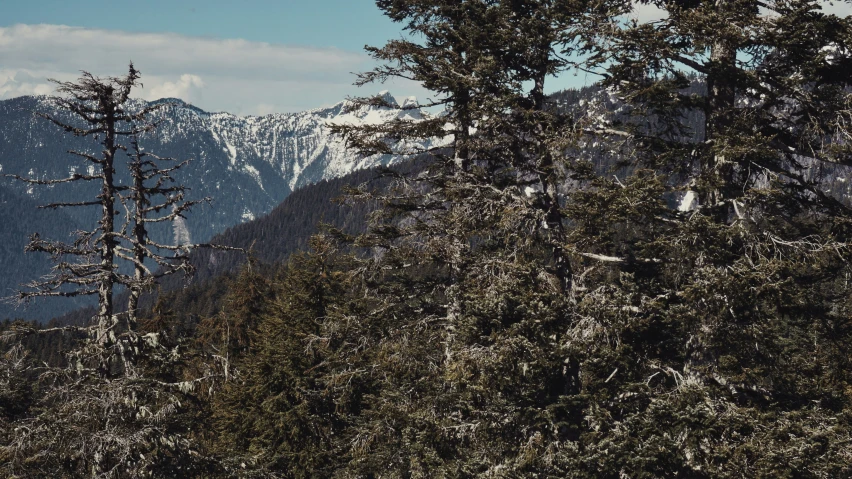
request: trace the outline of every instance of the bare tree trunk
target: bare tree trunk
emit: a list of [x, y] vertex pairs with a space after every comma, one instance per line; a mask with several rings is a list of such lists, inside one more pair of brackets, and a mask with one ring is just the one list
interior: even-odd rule
[[[551, 240], [551, 253], [553, 264], [553, 272], [556, 276], [561, 290], [564, 294], [572, 290], [572, 272], [570, 263], [561, 244], [564, 231], [560, 209], [558, 186], [559, 182], [555, 169], [552, 153], [544, 141], [546, 125], [541, 120], [536, 126], [537, 168], [542, 191], [543, 206], [545, 213], [545, 220]], [[546, 107], [546, 96], [544, 92], [549, 52], [549, 46], [542, 49], [540, 63], [541, 67], [534, 80], [534, 86], [531, 92], [534, 110], [538, 112], [544, 112]]]
[[[451, 255], [449, 259], [450, 267], [450, 286], [446, 289], [447, 299], [447, 334], [445, 346], [445, 359], [449, 361], [452, 357], [451, 344], [453, 340], [455, 328], [462, 316], [462, 293], [460, 285], [462, 278], [461, 265], [463, 261], [462, 254], [462, 245], [453, 243]], [[463, 178], [465, 173], [470, 172], [470, 156], [468, 144], [470, 136], [471, 118], [469, 107], [470, 97], [469, 92], [465, 90], [458, 93], [456, 103], [458, 114], [456, 119], [457, 125], [455, 136], [455, 161], [458, 173], [457, 178]], [[462, 241], [453, 235], [449, 239], [454, 242]]]
[[[712, 45], [710, 59], [711, 63], [707, 77], [707, 87], [708, 91], [707, 106], [705, 113], [705, 123], [706, 141], [717, 142], [719, 137], [731, 123], [731, 116], [735, 103], [736, 94], [734, 80], [731, 76], [736, 66], [736, 49], [725, 41], [719, 41]], [[701, 204], [709, 206], [719, 206], [728, 198], [733, 180], [733, 164], [723, 155], [716, 154], [713, 159], [704, 166], [703, 173], [708, 173], [715, 178], [719, 185], [703, 193], [699, 198]], [[723, 208], [719, 213], [723, 219], [728, 220], [728, 208]], [[716, 5], [718, 10], [725, 7], [727, 0], [717, 0]]]
[[455, 151], [456, 161], [458, 166], [464, 173], [470, 170], [469, 146], [471, 122], [470, 105], [470, 92], [466, 89], [457, 93], [456, 107], [458, 108], [457, 121], [458, 126], [455, 133], [456, 136], [455, 140], [456, 146]]
[[[454, 104], [456, 111], [456, 129], [454, 133], [455, 155], [455, 163], [462, 176], [470, 171], [471, 164], [470, 153], [470, 132], [472, 127], [471, 100], [471, 93], [467, 84], [463, 84], [454, 93]], [[462, 292], [460, 286], [461, 279], [462, 249], [462, 245], [454, 245], [452, 255], [450, 259], [451, 277], [451, 284], [447, 291], [448, 298], [447, 319], [449, 329], [447, 341], [446, 358], [450, 360], [451, 354], [449, 346], [453, 336], [453, 329], [462, 316]], [[469, 60], [463, 47], [454, 46], [453, 49], [459, 57]], [[468, 63], [465, 61], [465, 69]]]
[[[720, 41], [713, 44], [711, 49], [709, 74], [707, 76], [707, 107], [705, 111], [705, 122], [706, 140], [717, 148], [721, 136], [730, 134], [727, 129], [731, 124], [731, 116], [735, 107], [736, 88], [735, 80], [732, 76], [736, 67], [736, 49], [726, 41]], [[726, 202], [733, 199], [734, 164], [718, 151], [704, 166], [701, 173], [715, 182], [712, 187], [704, 189], [699, 196], [700, 204], [708, 206], [711, 214], [717, 221], [728, 223], [733, 216], [734, 207]], [[686, 344], [687, 357], [684, 367], [685, 373], [712, 374], [718, 362], [717, 353], [712, 346], [712, 334], [719, 326], [711, 322], [705, 317], [695, 326], [695, 332]], [[717, 9], [725, 8], [726, 0], [716, 0]]]
[[134, 221], [133, 236], [135, 240], [134, 247], [134, 278], [133, 283], [130, 287], [130, 293], [128, 303], [128, 325], [131, 329], [136, 326], [139, 301], [144, 288], [146, 273], [143, 265], [146, 258], [147, 233], [145, 223], [145, 210], [147, 206], [144, 193], [145, 189], [142, 160], [136, 144], [137, 151], [131, 166], [131, 171], [134, 183], [132, 198], [134, 206]]
[[115, 210], [114, 163], [116, 149], [115, 116], [111, 110], [105, 117], [106, 128], [104, 144], [104, 154], [103, 177], [101, 197], [102, 213], [101, 224], [102, 230], [101, 243], [101, 271], [102, 279], [98, 288], [99, 303], [98, 320], [98, 343], [103, 346], [109, 345], [111, 341], [110, 337], [115, 324], [113, 298], [115, 250], [116, 240], [113, 235]]

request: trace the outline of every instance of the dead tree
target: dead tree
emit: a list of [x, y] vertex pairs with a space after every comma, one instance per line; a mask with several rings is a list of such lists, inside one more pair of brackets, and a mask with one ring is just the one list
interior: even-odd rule
[[[149, 224], [179, 221], [193, 205], [210, 199], [190, 200], [185, 199], [187, 188], [174, 180], [172, 174], [189, 162], [160, 157], [144, 150], [140, 144], [140, 135], [155, 129], [157, 125], [148, 118], [153, 111], [168, 107], [168, 103], [134, 107], [129, 102], [132, 88], [139, 85], [140, 74], [131, 63], [126, 76], [99, 78], [85, 71], [77, 82], [57, 82], [61, 96], [54, 99], [60, 114], [69, 114], [71, 119], [45, 113], [39, 114], [75, 136], [96, 138], [102, 149], [99, 154], [73, 150], [68, 152], [90, 164], [87, 175], [74, 173], [68, 178], [46, 180], [15, 175], [5, 175], [31, 184], [52, 185], [63, 183], [101, 181], [101, 192], [89, 201], [52, 203], [41, 208], [49, 208], [101, 206], [101, 218], [91, 230], [77, 232], [73, 243], [44, 239], [35, 233], [25, 250], [50, 253], [55, 264], [48, 276], [25, 285], [17, 299], [25, 302], [37, 297], [52, 296], [69, 297], [87, 295], [98, 295], [98, 312], [93, 329], [100, 354], [117, 345], [119, 355], [125, 359], [126, 348], [118, 343], [134, 343], [137, 311], [141, 294], [161, 277], [179, 272], [191, 274], [190, 251], [200, 247], [236, 249], [206, 244], [188, 244], [168, 245], [155, 242], [149, 234]], [[114, 304], [113, 294], [116, 286], [128, 288], [127, 316], [126, 331], [119, 334], [120, 307]], [[129, 181], [123, 185], [116, 177], [117, 166], [127, 166]], [[118, 151], [126, 152], [128, 159], [126, 165], [116, 165]], [[134, 273], [126, 275], [118, 265], [126, 261], [132, 265]], [[125, 221], [117, 225], [114, 219], [125, 212]], [[126, 333], [132, 337], [119, 339]]]
[[[128, 194], [120, 196], [127, 212], [127, 219], [121, 239], [130, 246], [119, 245], [116, 253], [119, 257], [132, 263], [134, 267], [133, 277], [122, 277], [122, 282], [129, 290], [127, 309], [128, 330], [134, 330], [140, 298], [144, 291], [155, 283], [158, 278], [180, 272], [188, 275], [192, 273], [189, 252], [196, 247], [215, 247], [207, 244], [184, 244], [164, 245], [153, 240], [150, 235], [148, 225], [155, 223], [176, 222], [194, 205], [211, 199], [207, 198], [200, 200], [186, 200], [187, 186], [176, 182], [172, 174], [190, 162], [190, 160], [178, 161], [171, 158], [164, 158], [143, 150], [137, 135], [131, 141], [128, 166], [132, 182]], [[163, 164], [172, 164], [166, 168]]]
[[98, 153], [70, 150], [70, 154], [89, 164], [89, 174], [73, 174], [66, 178], [48, 180], [7, 175], [30, 184], [52, 185], [64, 183], [100, 181], [101, 191], [90, 201], [51, 203], [41, 208], [100, 207], [101, 215], [96, 226], [89, 230], [76, 232], [76, 239], [70, 243], [45, 239], [36, 234], [32, 236], [25, 250], [49, 253], [55, 264], [50, 274], [43, 278], [26, 284], [19, 294], [19, 300], [25, 302], [37, 297], [55, 296], [68, 297], [87, 295], [98, 295], [98, 311], [96, 325], [96, 340], [99, 345], [105, 346], [115, 342], [114, 328], [117, 324], [113, 295], [115, 284], [121, 283], [116, 262], [121, 232], [116, 229], [115, 218], [118, 213], [116, 201], [129, 187], [118, 184], [116, 177], [116, 152], [127, 149], [120, 139], [152, 129], [153, 125], [143, 121], [145, 116], [163, 105], [153, 105], [133, 111], [129, 109], [128, 103], [132, 89], [139, 84], [140, 74], [131, 63], [127, 74], [120, 77], [99, 78], [85, 71], [76, 82], [53, 81], [58, 84], [57, 92], [61, 95], [53, 100], [58, 110], [71, 116], [68, 120], [55, 114], [37, 113], [76, 137], [94, 137], [102, 148]]
[[[79, 232], [71, 244], [32, 237], [27, 250], [51, 253], [55, 264], [49, 276], [28, 285], [18, 298], [25, 301], [42, 296], [98, 295], [99, 307], [95, 323], [86, 327], [69, 326], [49, 329], [15, 328], [0, 336], [0, 341], [55, 331], [96, 333], [67, 351], [68, 367], [45, 366], [40, 375], [36, 414], [7, 429], [0, 423], [0, 456], [10, 460], [0, 462], [0, 476], [28, 477], [47, 469], [74, 476], [112, 477], [175, 476], [175, 468], [184, 472], [213, 460], [198, 454], [197, 443], [187, 435], [179, 419], [180, 405], [199, 385], [220, 376], [212, 366], [197, 378], [174, 381], [174, 365], [179, 361], [174, 342], [165, 341], [160, 332], [138, 333], [135, 325], [140, 295], [160, 277], [192, 269], [188, 254], [197, 247], [236, 249], [204, 244], [165, 245], [154, 240], [149, 233], [151, 224], [175, 222], [197, 201], [186, 199], [187, 188], [174, 179], [173, 174], [189, 162], [155, 156], [140, 145], [145, 133], [157, 127], [147, 116], [168, 104], [147, 105], [129, 102], [131, 89], [139, 84], [139, 72], [131, 65], [126, 77], [100, 79], [86, 72], [76, 83], [58, 83], [63, 97], [56, 100], [60, 116], [41, 115], [76, 136], [96, 138], [102, 149], [100, 153], [70, 152], [88, 163], [89, 175], [72, 174], [69, 178], [46, 180], [9, 175], [27, 183], [48, 185], [80, 181], [100, 181], [102, 190], [89, 201], [51, 204], [44, 208], [101, 206], [101, 219], [88, 231]], [[115, 287], [128, 288], [127, 311], [112, 301]], [[2, 442], [8, 438], [15, 454], [7, 454], [11, 449]], [[57, 430], [65, 440], [56, 441]]]

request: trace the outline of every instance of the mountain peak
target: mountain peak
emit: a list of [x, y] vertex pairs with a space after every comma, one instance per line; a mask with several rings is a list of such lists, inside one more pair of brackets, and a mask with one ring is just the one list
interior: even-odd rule
[[411, 108], [411, 109], [419, 107], [419, 103], [416, 96], [409, 96], [405, 98], [401, 106], [403, 108]]
[[[154, 104], [173, 104], [168, 108], [162, 108], [149, 118], [158, 124], [156, 130], [141, 135], [141, 143], [145, 150], [165, 157], [194, 160], [180, 172], [179, 180], [190, 190], [186, 198], [191, 201], [213, 198], [210, 206], [193, 211], [179, 227], [182, 238], [187, 231], [195, 241], [206, 242], [215, 233], [268, 212], [294, 190], [312, 183], [345, 175], [353, 171], [396, 162], [401, 156], [381, 155], [363, 156], [348, 147], [345, 138], [331, 131], [334, 124], [373, 125], [401, 119], [419, 120], [418, 109], [400, 111], [396, 99], [387, 91], [380, 96], [387, 106], [368, 106], [349, 111], [347, 100], [328, 107], [294, 113], [271, 114], [260, 116], [240, 116], [224, 112], [207, 113], [181, 99], [165, 98], [148, 102], [137, 97], [127, 102], [130, 111]], [[2, 173], [43, 178], [63, 178], [86, 170], [86, 165], [60, 153], [68, 150], [89, 151], [98, 147], [94, 139], [60, 134], [50, 122], [32, 121], [32, 110], [63, 118], [68, 115], [47, 97], [20, 97], [0, 102], [0, 166]], [[20, 182], [9, 182], [0, 186], [31, 202], [48, 204], [63, 201], [85, 201], [98, 191], [55, 188], [32, 188]], [[0, 279], [0, 292], [14, 288], [18, 281], [38, 279], [38, 271], [29, 271], [22, 261], [14, 270], [31, 272], [30, 276], [19, 274]], [[69, 220], [82, 225], [92, 223], [91, 210], [81, 208], [67, 213]], [[160, 244], [171, 244], [174, 224], [164, 224], [152, 233]], [[38, 219], [32, 231], [56, 232], [49, 217], [42, 218], [38, 211], [26, 214]], [[0, 216], [21, 214], [8, 206], [0, 209]], [[16, 314], [0, 304], [0, 318]], [[431, 147], [433, 140], [424, 140], [421, 146], [410, 144], [412, 149]], [[0, 263], [8, 267], [8, 257], [0, 247]], [[0, 227], [0, 240], [12, 230]], [[124, 183], [128, 178], [119, 176], [117, 181]]]
[[400, 107], [394, 96], [387, 90], [384, 90], [379, 92], [377, 96], [384, 101], [393, 107]]
[[169, 104], [179, 108], [182, 108], [194, 111], [194, 112], [206, 115], [210, 113], [181, 99], [172, 97], [168, 97], [166, 98], [162, 98], [157, 100], [153, 100], [147, 103], [150, 105], [165, 104]]

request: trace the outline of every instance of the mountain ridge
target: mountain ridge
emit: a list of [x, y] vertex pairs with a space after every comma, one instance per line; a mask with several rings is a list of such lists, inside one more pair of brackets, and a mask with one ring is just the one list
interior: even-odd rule
[[[258, 116], [241, 116], [225, 112], [209, 112], [180, 100], [166, 98], [154, 101], [132, 100], [131, 109], [153, 104], [169, 103], [171, 107], [156, 111], [150, 118], [158, 124], [157, 129], [142, 136], [140, 142], [143, 148], [160, 156], [192, 161], [177, 173], [176, 179], [190, 188], [187, 200], [213, 199], [209, 204], [199, 205], [187, 215], [185, 225], [193, 241], [204, 242], [230, 227], [259, 217], [269, 212], [296, 189], [326, 179], [333, 179], [357, 170], [394, 163], [398, 158], [380, 155], [361, 157], [346, 148], [344, 139], [330, 131], [333, 123], [380, 123], [394, 118], [419, 119], [422, 115], [418, 109], [402, 110], [375, 106], [363, 107], [350, 111], [348, 99], [334, 105], [293, 113], [275, 113]], [[26, 96], [0, 101], [0, 173], [45, 179], [60, 178], [85, 170], [86, 165], [65, 152], [70, 149], [93, 153], [98, 146], [94, 140], [73, 137], [35, 114], [42, 112], [68, 122], [74, 119], [54, 106], [48, 96]], [[14, 194], [40, 204], [62, 201], [82, 201], [99, 194], [96, 184], [58, 185], [40, 188], [2, 177], [0, 184]], [[84, 227], [95, 223], [97, 213], [91, 209], [72, 208], [63, 212], [74, 222]], [[42, 269], [25, 278], [0, 278], [0, 291], [10, 291], [19, 283], [49, 272]], [[174, 234], [169, 224], [151, 232], [158, 242], [170, 242]], [[29, 317], [26, 311], [13, 311], [0, 304], [0, 318], [22, 314]], [[51, 230], [47, 225], [35, 223], [33, 232]], [[410, 107], [415, 99], [406, 96], [402, 101]], [[23, 254], [19, 258], [0, 258], [4, 261], [23, 261]], [[119, 181], [128, 181], [121, 174], [123, 164], [119, 166]], [[0, 234], [0, 241], [7, 241], [3, 234], [12, 232], [4, 230]], [[35, 215], [30, 207], [20, 214]]]

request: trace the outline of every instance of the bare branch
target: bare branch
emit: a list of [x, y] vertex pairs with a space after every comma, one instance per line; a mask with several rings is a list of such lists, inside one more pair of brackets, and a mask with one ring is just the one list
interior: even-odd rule
[[67, 178], [51, 180], [40, 180], [23, 177], [13, 174], [5, 174], [4, 177], [10, 178], [30, 184], [47, 185], [51, 185], [71, 182], [74, 181], [89, 181], [102, 178], [102, 175], [86, 175], [74, 174]]
[[100, 201], [90, 201], [86, 202], [66, 203], [54, 203], [43, 205], [38, 206], [39, 209], [53, 209], [65, 207], [95, 206], [99, 206], [103, 203]]

